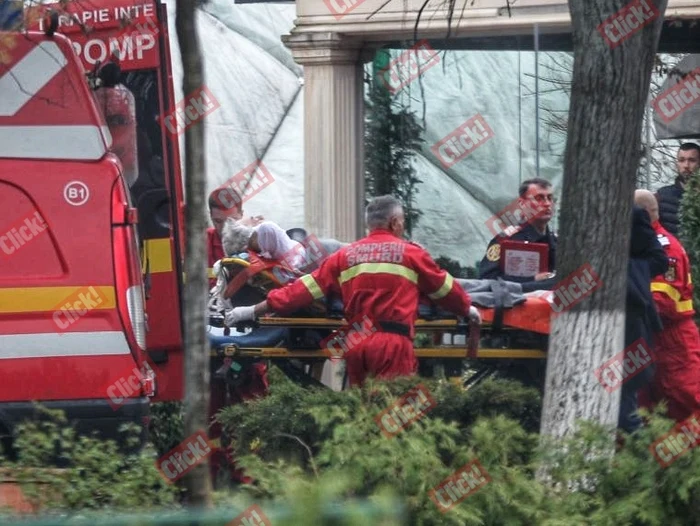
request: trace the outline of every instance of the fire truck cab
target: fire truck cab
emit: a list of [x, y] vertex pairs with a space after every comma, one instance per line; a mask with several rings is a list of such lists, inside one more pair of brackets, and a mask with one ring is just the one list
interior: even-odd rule
[[50, 408], [62, 408], [79, 429], [100, 431], [112, 437], [122, 422], [146, 423], [151, 400], [177, 400], [182, 398], [182, 346], [181, 299], [183, 238], [182, 191], [177, 138], [162, 131], [160, 117], [174, 107], [165, 6], [146, 0], [137, 5], [131, 0], [98, 0], [88, 4], [70, 1], [24, 8], [23, 26], [0, 34], [0, 340], [0, 435], [10, 436], [16, 424], [34, 413], [36, 402]]

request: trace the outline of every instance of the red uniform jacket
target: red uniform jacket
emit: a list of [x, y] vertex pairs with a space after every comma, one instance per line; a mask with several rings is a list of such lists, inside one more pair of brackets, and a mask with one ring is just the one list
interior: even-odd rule
[[216, 285], [217, 280], [213, 270], [213, 266], [216, 261], [225, 257], [225, 255], [220, 237], [214, 228], [212, 227], [207, 229], [207, 240], [208, 262], [208, 273], [210, 289]]
[[366, 315], [370, 321], [403, 323], [411, 328], [411, 337], [414, 336], [414, 323], [418, 315], [419, 294], [425, 294], [444, 308], [460, 316], [467, 316], [470, 305], [469, 297], [451, 275], [439, 268], [427, 252], [418, 246], [396, 237], [386, 230], [377, 229], [364, 238], [329, 256], [318, 269], [283, 288], [271, 291], [267, 298], [269, 307], [279, 314], [289, 314], [331, 293], [341, 296], [344, 304], [345, 318], [348, 324], [361, 320]]
[[657, 234], [658, 240], [663, 247], [669, 259], [669, 264], [667, 272], [653, 278], [651, 285], [651, 290], [660, 315], [663, 321], [672, 321], [694, 316], [694, 311], [692, 303], [693, 289], [688, 256], [679, 241], [661, 226], [658, 221], [652, 225]]

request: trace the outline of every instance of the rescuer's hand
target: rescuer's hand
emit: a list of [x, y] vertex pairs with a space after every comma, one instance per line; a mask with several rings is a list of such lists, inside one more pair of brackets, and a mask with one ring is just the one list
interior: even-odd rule
[[473, 306], [470, 306], [469, 311], [469, 320], [479, 325], [481, 325], [482, 319], [481, 321], [481, 316], [477, 308]]
[[251, 321], [255, 319], [255, 311], [254, 313], [255, 305], [248, 306], [236, 307], [226, 312], [225, 317], [225, 326], [231, 327], [243, 321]]

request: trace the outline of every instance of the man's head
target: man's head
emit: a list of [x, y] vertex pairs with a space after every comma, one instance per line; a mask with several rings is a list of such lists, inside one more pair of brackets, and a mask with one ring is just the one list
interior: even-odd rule
[[[220, 237], [222, 235], [224, 224], [227, 218], [231, 218], [237, 221], [243, 217], [242, 205], [240, 204], [240, 199], [238, 200], [239, 204], [232, 207], [227, 207], [217, 195], [222, 191], [220, 188], [210, 194], [208, 201], [210, 216], [214, 227], [219, 235]], [[226, 189], [227, 195], [227, 202], [231, 202], [231, 189]]]
[[700, 167], [700, 146], [697, 144], [688, 142], [681, 145], [678, 151], [677, 158], [677, 166], [679, 176], [683, 182], [687, 181]]
[[534, 208], [536, 214], [529, 222], [539, 229], [544, 230], [554, 214], [554, 198], [552, 185], [549, 181], [539, 178], [525, 180], [519, 187], [519, 199], [524, 209], [530, 208]]
[[654, 223], [659, 220], [659, 208], [657, 200], [653, 193], [647, 190], [641, 189], [635, 191], [634, 198], [635, 204], [647, 211], [653, 224]]
[[384, 229], [388, 230], [397, 237], [402, 237], [404, 232], [404, 224], [405, 218], [402, 203], [396, 198], [390, 195], [384, 195], [372, 199], [366, 208], [365, 220], [370, 231], [378, 229]]

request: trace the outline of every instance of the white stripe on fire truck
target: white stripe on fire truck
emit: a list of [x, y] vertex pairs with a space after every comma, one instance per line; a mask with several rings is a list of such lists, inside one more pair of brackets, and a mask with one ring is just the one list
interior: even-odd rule
[[[67, 59], [55, 42], [41, 42], [35, 47], [0, 78], [0, 91], [3, 95], [0, 99], [0, 117], [13, 116], [63, 69], [67, 63]], [[61, 102], [55, 100], [55, 105]]]
[[62, 126], [0, 126], [0, 157], [11, 158], [49, 159], [70, 160], [99, 160], [106, 154], [105, 139], [111, 140], [111, 136], [104, 136], [99, 127], [94, 125], [78, 125]]
[[125, 335], [118, 331], [103, 331], [99, 332], [81, 332], [16, 334], [8, 335], [0, 335], [0, 360], [5, 359], [63, 357], [113, 355], [120, 355], [129, 354], [130, 350]]

